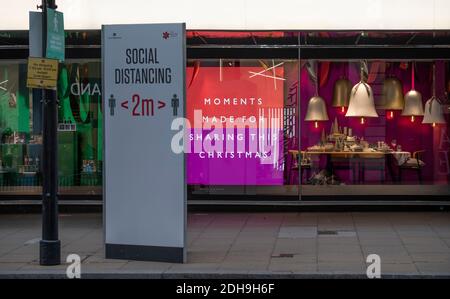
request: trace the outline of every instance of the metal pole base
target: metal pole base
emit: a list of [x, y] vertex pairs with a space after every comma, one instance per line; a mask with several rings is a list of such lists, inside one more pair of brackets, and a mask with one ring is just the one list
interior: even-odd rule
[[46, 265], [50, 266], [55, 265], [60, 265], [61, 263], [60, 250], [61, 244], [60, 240], [41, 240], [40, 243], [40, 265]]

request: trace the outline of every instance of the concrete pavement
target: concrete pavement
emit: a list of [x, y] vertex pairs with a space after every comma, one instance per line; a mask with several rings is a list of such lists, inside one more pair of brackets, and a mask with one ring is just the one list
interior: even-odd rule
[[[104, 259], [102, 214], [61, 214], [60, 219], [60, 235], [63, 259], [72, 252], [81, 256], [81, 277], [161, 278], [252, 277], [292, 278], [341, 277], [364, 278], [367, 268], [366, 257], [370, 254], [378, 254], [381, 258], [381, 277], [450, 277], [450, 214], [446, 212], [356, 212], [306, 213], [190, 213], [188, 219], [188, 264], [177, 264]], [[0, 215], [0, 278], [65, 277], [66, 264], [49, 267], [40, 266], [38, 260], [41, 229], [41, 215]]]

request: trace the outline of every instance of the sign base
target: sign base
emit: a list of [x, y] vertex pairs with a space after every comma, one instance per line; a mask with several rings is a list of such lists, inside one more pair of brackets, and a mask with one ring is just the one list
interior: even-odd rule
[[181, 247], [174, 247], [152, 246], [133, 245], [113, 244], [105, 244], [105, 257], [108, 259], [123, 259], [128, 260], [151, 261], [163, 262], [178, 263], [184, 263], [184, 249]]

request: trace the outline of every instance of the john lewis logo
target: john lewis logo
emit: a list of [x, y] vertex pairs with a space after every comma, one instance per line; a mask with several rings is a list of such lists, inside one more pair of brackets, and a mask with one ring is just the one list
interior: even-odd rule
[[162, 33], [162, 37], [165, 41], [166, 40], [170, 38], [177, 37], [178, 35], [178, 33], [172, 31], [168, 32], [170, 31], [166, 31]]
[[107, 38], [110, 39], [121, 39], [120, 35], [119, 37], [118, 34], [115, 32], [114, 32]]

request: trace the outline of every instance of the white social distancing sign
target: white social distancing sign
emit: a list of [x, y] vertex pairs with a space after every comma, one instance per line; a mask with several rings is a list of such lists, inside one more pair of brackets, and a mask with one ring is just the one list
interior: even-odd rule
[[185, 116], [185, 71], [186, 67], [185, 42], [185, 24], [140, 24], [138, 25], [103, 25], [102, 30], [103, 104], [104, 120], [104, 217], [106, 258], [112, 258], [176, 262], [186, 262], [186, 188], [184, 155], [174, 153], [171, 149], [171, 141], [174, 133], [171, 129], [172, 120]]

